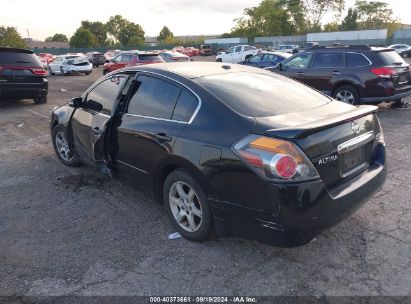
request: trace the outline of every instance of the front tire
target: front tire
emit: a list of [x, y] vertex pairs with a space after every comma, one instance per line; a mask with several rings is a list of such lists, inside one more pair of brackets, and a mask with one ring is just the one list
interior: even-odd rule
[[48, 66], [48, 71], [49, 75], [54, 75], [54, 74], [50, 66]]
[[221, 57], [220, 59], [217, 59], [216, 62], [222, 62], [222, 61]]
[[212, 228], [212, 219], [211, 210], [206, 198], [204, 190], [196, 180], [189, 174], [185, 171], [181, 170], [176, 170], [169, 175], [164, 182], [163, 191], [163, 199], [166, 210], [173, 225], [182, 236], [192, 241], [201, 242], [206, 240], [210, 235]]
[[79, 163], [75, 154], [73, 147], [70, 143], [67, 137], [67, 130], [63, 127], [58, 125], [53, 128], [52, 133], [52, 140], [54, 149], [56, 154], [60, 160], [66, 165], [72, 167], [76, 167]]
[[359, 103], [359, 94], [357, 90], [353, 86], [347, 85], [342, 85], [335, 90], [333, 94], [333, 98], [339, 101], [353, 105], [358, 105]]

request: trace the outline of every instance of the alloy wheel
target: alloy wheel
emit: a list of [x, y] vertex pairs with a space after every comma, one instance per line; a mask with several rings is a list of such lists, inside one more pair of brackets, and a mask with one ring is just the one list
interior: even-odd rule
[[335, 99], [342, 102], [350, 104], [353, 104], [355, 99], [354, 95], [348, 90], [341, 90], [336, 94]]
[[59, 131], [55, 136], [55, 142], [57, 150], [61, 158], [68, 162], [72, 160], [73, 156], [74, 156], [70, 148], [64, 132], [63, 131]]
[[169, 194], [169, 200], [170, 208], [174, 218], [180, 227], [189, 232], [193, 232], [197, 231], [200, 227], [202, 223], [202, 206], [198, 196], [193, 188], [184, 182], [178, 181], [173, 184], [170, 189]]

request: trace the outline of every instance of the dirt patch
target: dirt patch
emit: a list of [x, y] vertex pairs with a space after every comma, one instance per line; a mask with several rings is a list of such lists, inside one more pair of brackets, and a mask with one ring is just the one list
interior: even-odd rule
[[70, 188], [76, 191], [80, 191], [82, 189], [80, 188], [89, 187], [101, 190], [105, 188], [104, 187], [108, 182], [108, 177], [92, 175], [90, 174], [80, 174], [76, 175], [71, 175], [60, 178], [58, 178], [57, 177], [58, 183], [56, 183], [64, 186], [68, 189]]

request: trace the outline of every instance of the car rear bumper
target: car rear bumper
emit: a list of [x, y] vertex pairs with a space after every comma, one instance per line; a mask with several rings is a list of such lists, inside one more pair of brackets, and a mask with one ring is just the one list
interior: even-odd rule
[[372, 104], [378, 103], [386, 101], [392, 101], [400, 99], [411, 95], [411, 86], [409, 85], [401, 88], [393, 89], [392, 90], [392, 94], [390, 94], [386, 96], [374, 97], [370, 97], [360, 98], [361, 103], [365, 103]]
[[75, 66], [75, 65], [70, 66], [65, 69], [65, 73], [76, 73], [91, 72], [93, 68], [92, 64], [88, 64], [90, 65], [79, 66]]
[[16, 83], [0, 84], [0, 97], [5, 97], [18, 99], [31, 98], [47, 95], [48, 91], [48, 81], [46, 80], [42, 83], [29, 83], [31, 84], [23, 83], [19, 83], [21, 84]]
[[356, 177], [333, 189], [326, 189], [321, 180], [285, 186], [280, 186], [267, 182], [267, 187], [273, 188], [272, 193], [278, 193], [270, 199], [279, 207], [271, 210], [261, 210], [245, 207], [232, 203], [210, 200], [217, 234], [238, 236], [255, 240], [265, 243], [283, 247], [290, 247], [304, 245], [325, 229], [334, 225], [350, 215], [360, 207], [376, 193], [382, 186], [386, 178], [387, 170], [385, 163], [385, 148], [381, 147], [381, 161], [373, 164], [365, 171]]

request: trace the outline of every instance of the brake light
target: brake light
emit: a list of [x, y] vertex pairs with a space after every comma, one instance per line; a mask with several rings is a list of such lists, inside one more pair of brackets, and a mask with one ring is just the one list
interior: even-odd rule
[[256, 135], [251, 134], [247, 136], [234, 145], [233, 150], [242, 160], [261, 176], [270, 180], [291, 181], [296, 181], [319, 178], [319, 175], [311, 162], [300, 148], [292, 142], [280, 139]]
[[395, 74], [395, 70], [393, 68], [383, 67], [381, 68], [375, 68], [371, 69], [371, 72], [380, 77], [385, 78], [389, 78], [393, 75]]
[[43, 68], [32, 68], [31, 71], [36, 75], [45, 76], [47, 73], [47, 71]]

